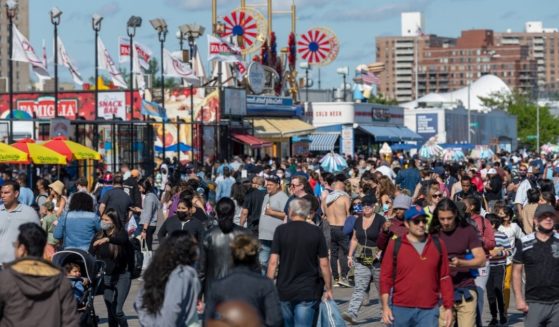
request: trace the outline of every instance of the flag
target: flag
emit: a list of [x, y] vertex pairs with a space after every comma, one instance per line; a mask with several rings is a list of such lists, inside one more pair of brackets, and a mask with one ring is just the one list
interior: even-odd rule
[[422, 26], [417, 25], [416, 32], [417, 35], [418, 33], [418, 36], [425, 36], [425, 34], [422, 28], [420, 27]]
[[184, 63], [180, 60], [176, 58], [165, 48], [163, 52], [164, 54], [163, 58], [164, 68], [164, 74], [167, 76], [183, 78], [190, 83], [199, 83], [199, 79], [193, 73], [188, 64]]
[[58, 63], [56, 64], [62, 65], [68, 68], [69, 71], [72, 76], [73, 80], [76, 84], [81, 85], [83, 84], [83, 80], [80, 74], [68, 55], [66, 50], [60, 37], [57, 37], [58, 50]]
[[42, 48], [43, 54], [42, 52], [43, 59], [42, 57], [44, 67], [48, 70], [47, 59], [46, 43], [44, 39], [43, 38]]
[[222, 39], [212, 35], [208, 35], [208, 61], [233, 62], [237, 62], [241, 60], [241, 52], [240, 48]]
[[99, 68], [105, 70], [109, 73], [114, 84], [118, 86], [123, 88], [127, 88], [127, 85], [121, 73], [116, 66], [110, 55], [100, 38], [98, 40], [98, 46], [99, 52], [98, 54]]
[[200, 51], [198, 51], [197, 46], [195, 46], [196, 48], [195, 55], [193, 59], [193, 65], [194, 75], [203, 81], [206, 77], [206, 73], [205, 68], [200, 56]]
[[146, 85], [140, 61], [140, 57], [138, 54], [138, 48], [135, 43], [134, 45], [133, 54], [133, 63], [132, 67], [133, 67], [132, 71], [135, 77], [136, 83], [137, 88], [141, 90], [145, 90], [146, 86]]
[[11, 57], [11, 60], [25, 62], [30, 63], [32, 66], [34, 71], [40, 79], [46, 79], [50, 78], [46, 67], [43, 63], [37, 56], [32, 46], [29, 42], [27, 38], [20, 32], [14, 24], [12, 28], [13, 36], [13, 45]]
[[150, 116], [157, 117], [161, 118], [163, 120], [167, 120], [167, 116], [165, 108], [163, 107], [159, 104], [154, 102], [150, 102], [145, 100], [142, 100], [141, 110], [141, 114], [144, 115]]
[[[149, 62], [153, 56], [151, 49], [144, 45], [137, 42], [134, 42], [135, 51], [134, 56], [139, 58], [139, 62], [142, 68], [149, 69]], [[119, 62], [121, 63], [128, 62], [130, 57], [130, 39], [123, 37], [119, 37]]]
[[374, 85], [378, 85], [382, 82], [380, 80], [374, 73], [370, 72], [363, 72], [361, 75], [362, 80], [364, 84], [369, 85], [376, 84]]

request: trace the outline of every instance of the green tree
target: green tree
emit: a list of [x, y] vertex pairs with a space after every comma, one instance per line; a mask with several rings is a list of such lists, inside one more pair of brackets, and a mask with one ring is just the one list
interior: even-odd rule
[[395, 99], [391, 99], [385, 98], [383, 94], [382, 93], [378, 93], [378, 95], [376, 96], [372, 94], [370, 96], [368, 99], [368, 103], [373, 103], [387, 105], [397, 105], [398, 103]]
[[540, 126], [540, 145], [547, 143], [555, 143], [559, 134], [559, 119], [551, 114], [548, 107], [539, 105], [524, 94], [517, 92], [511, 94], [501, 93], [496, 93], [492, 94], [488, 97], [479, 97], [485, 107], [503, 110], [517, 117], [518, 138], [521, 143], [526, 145], [532, 149], [535, 149], [537, 141], [534, 137], [537, 133], [537, 112], [539, 106]]

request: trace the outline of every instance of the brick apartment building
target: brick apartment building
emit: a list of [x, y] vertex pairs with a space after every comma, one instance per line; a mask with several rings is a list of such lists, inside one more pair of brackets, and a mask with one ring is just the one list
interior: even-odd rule
[[[459, 38], [442, 37], [435, 35], [423, 35], [422, 30], [422, 19], [419, 13], [402, 13], [402, 36], [376, 37], [376, 61], [384, 63], [385, 69], [379, 76], [381, 80], [379, 91], [389, 98], [395, 99], [399, 102], [407, 102], [432, 92], [448, 92], [464, 87], [486, 74], [494, 74], [503, 80], [509, 87], [534, 95], [538, 92], [551, 89], [556, 85], [559, 78], [559, 33], [553, 29], [544, 29], [539, 22], [526, 23], [526, 32], [512, 33], [513, 32], [499, 33], [484, 29], [463, 31]], [[417, 29], [404, 27], [410, 25], [410, 15], [419, 15], [412, 18]], [[416, 72], [416, 62], [418, 67]]]

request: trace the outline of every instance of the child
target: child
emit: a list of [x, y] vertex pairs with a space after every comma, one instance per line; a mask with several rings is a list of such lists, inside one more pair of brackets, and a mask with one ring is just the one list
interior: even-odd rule
[[80, 307], [82, 302], [85, 291], [85, 286], [87, 283], [87, 279], [81, 277], [81, 269], [79, 265], [75, 263], [71, 262], [64, 266], [66, 273], [66, 277], [70, 280], [75, 297], [78, 302], [78, 307]]
[[51, 261], [57, 245], [59, 241], [53, 237], [53, 233], [56, 226], [57, 218], [56, 214], [54, 212], [54, 204], [50, 201], [43, 203], [40, 207], [40, 213], [41, 217], [42, 227], [48, 234], [47, 244], [44, 251], [44, 259], [50, 261]]
[[[486, 217], [491, 223], [494, 232], [496, 244], [495, 248], [490, 251], [490, 271], [486, 287], [487, 297], [492, 318], [488, 326], [504, 325], [507, 321], [507, 317], [504, 304], [503, 287], [507, 258], [512, 254], [511, 245], [506, 234], [500, 231], [501, 220], [496, 214], [487, 214]], [[497, 320], [497, 313], [499, 313], [499, 320]]]

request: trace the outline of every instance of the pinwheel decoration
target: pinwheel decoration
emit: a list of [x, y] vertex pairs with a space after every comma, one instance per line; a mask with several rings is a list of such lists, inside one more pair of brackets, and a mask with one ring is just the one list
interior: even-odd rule
[[317, 27], [309, 30], [301, 36], [297, 43], [298, 47], [297, 52], [301, 55], [302, 59], [307, 61], [309, 64], [317, 66], [324, 66], [329, 64], [337, 57], [339, 50], [339, 42], [335, 34], [330, 29], [323, 27]]
[[347, 168], [348, 166], [347, 161], [340, 155], [332, 152], [327, 154], [320, 160], [321, 166], [324, 170], [331, 173], [340, 172]]
[[419, 152], [419, 156], [421, 159], [428, 160], [432, 160], [437, 158], [442, 155], [443, 149], [437, 143], [436, 137], [432, 137], [420, 148]]
[[265, 41], [268, 34], [266, 20], [260, 12], [251, 8], [236, 8], [228, 15], [223, 18], [225, 25], [225, 31], [222, 36], [226, 38], [230, 36], [235, 37], [243, 55], [259, 50], [262, 45]]

